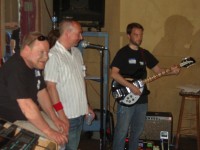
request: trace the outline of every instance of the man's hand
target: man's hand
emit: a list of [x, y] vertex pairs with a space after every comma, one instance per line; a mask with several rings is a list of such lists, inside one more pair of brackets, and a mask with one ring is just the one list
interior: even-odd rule
[[171, 67], [171, 74], [173, 74], [178, 75], [180, 72], [180, 67], [179, 67], [176, 65], [175, 65]]
[[54, 123], [60, 132], [61, 133], [67, 136], [68, 136], [69, 132], [69, 121], [67, 117], [65, 116], [61, 116], [63, 117], [59, 116], [59, 119], [58, 117], [55, 121], [54, 119]]
[[136, 95], [141, 95], [142, 94], [139, 88], [133, 85], [130, 86], [132, 87], [129, 87], [132, 93], [134, 93]]
[[68, 141], [67, 136], [54, 130], [50, 128], [47, 129], [43, 131], [44, 133], [47, 137], [48, 138], [51, 140], [55, 141], [57, 144], [62, 145], [66, 144]]
[[[95, 114], [92, 108], [90, 108], [92, 107], [88, 105], [88, 113], [89, 113], [93, 116], [93, 120], [95, 118]], [[87, 118], [87, 115], [86, 116]]]

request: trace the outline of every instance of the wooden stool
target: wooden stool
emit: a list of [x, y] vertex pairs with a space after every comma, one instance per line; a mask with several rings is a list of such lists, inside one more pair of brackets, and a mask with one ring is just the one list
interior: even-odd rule
[[[190, 135], [192, 134], [183, 133], [183, 131], [189, 131], [192, 129], [188, 128], [180, 129], [182, 128], [182, 124], [184, 112], [184, 107], [186, 99], [187, 100], [192, 101], [196, 101], [196, 112], [195, 116], [196, 126], [195, 130], [196, 129], [197, 145], [197, 150], [200, 150], [200, 124], [199, 120], [200, 122], [199, 113], [199, 103], [200, 93], [195, 94], [193, 93], [185, 93], [181, 91], [179, 94], [181, 97], [182, 95], [182, 99], [180, 111], [178, 123], [178, 126], [176, 136], [176, 140], [175, 149], [178, 150], [179, 140], [180, 135]], [[188, 115], [188, 119], [190, 118], [191, 120], [192, 116], [193, 115]]]

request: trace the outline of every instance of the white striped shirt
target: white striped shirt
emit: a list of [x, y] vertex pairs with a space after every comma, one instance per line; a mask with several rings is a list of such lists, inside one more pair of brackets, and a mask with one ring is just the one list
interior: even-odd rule
[[75, 47], [71, 47], [71, 53], [67, 50], [57, 41], [54, 47], [50, 50], [49, 55], [49, 59], [46, 64], [45, 69], [44, 76], [45, 74], [45, 80], [48, 81], [55, 82], [59, 97], [63, 105], [65, 114], [66, 114], [69, 119], [78, 117], [87, 113], [88, 109], [86, 94], [85, 81], [84, 82], [85, 72], [85, 67], [83, 63], [83, 60], [82, 55], [79, 49]]

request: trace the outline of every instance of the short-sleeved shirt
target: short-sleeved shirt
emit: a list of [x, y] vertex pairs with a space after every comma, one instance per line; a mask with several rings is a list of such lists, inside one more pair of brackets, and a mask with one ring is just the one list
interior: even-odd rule
[[71, 47], [71, 53], [66, 49], [57, 41], [55, 45], [50, 51], [49, 55], [49, 59], [45, 67], [45, 73], [44, 71], [45, 79], [46, 81], [50, 81], [56, 83], [56, 87], [59, 95], [60, 101], [62, 102], [64, 109], [65, 114], [66, 114], [69, 119], [75, 118], [86, 114], [88, 110], [87, 99], [86, 95], [85, 80], [84, 81], [85, 73], [85, 64], [84, 66], [82, 55], [79, 49], [75, 47]]
[[41, 70], [31, 69], [26, 65], [22, 57], [18, 54], [14, 54], [0, 69], [0, 117], [12, 122], [16, 121], [17, 120], [26, 120], [26, 119], [21, 110], [17, 102], [17, 99], [26, 99], [30, 98], [31, 99], [37, 104], [38, 104], [37, 97], [37, 92], [47, 87], [46, 86], [42, 74]]
[[[127, 78], [131, 78], [135, 80], [144, 79], [147, 77], [147, 72], [146, 68], [147, 66], [150, 70], [151, 69], [158, 64], [158, 60], [147, 50], [140, 48], [138, 50], [134, 50], [132, 49], [127, 45], [126, 45], [118, 51], [111, 64], [110, 67], [116, 67], [120, 70], [119, 72], [123, 77]], [[137, 103], [145, 103], [147, 102], [147, 98], [146, 94], [143, 94], [140, 98]], [[148, 89], [147, 88], [145, 85], [144, 91]]]

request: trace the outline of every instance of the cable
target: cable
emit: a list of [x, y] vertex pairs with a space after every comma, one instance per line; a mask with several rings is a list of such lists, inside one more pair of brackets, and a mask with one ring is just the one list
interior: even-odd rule
[[[116, 100], [114, 100], [114, 105], [113, 103], [112, 109], [113, 113], [116, 113], [115, 107], [116, 103]], [[109, 98], [111, 96], [112, 90], [110, 90], [109, 94]], [[109, 109], [111, 106], [109, 102], [109, 104]]]
[[44, 0], [44, 3], [48, 14], [50, 19], [50, 21], [52, 17], [47, 6], [46, 0]]

